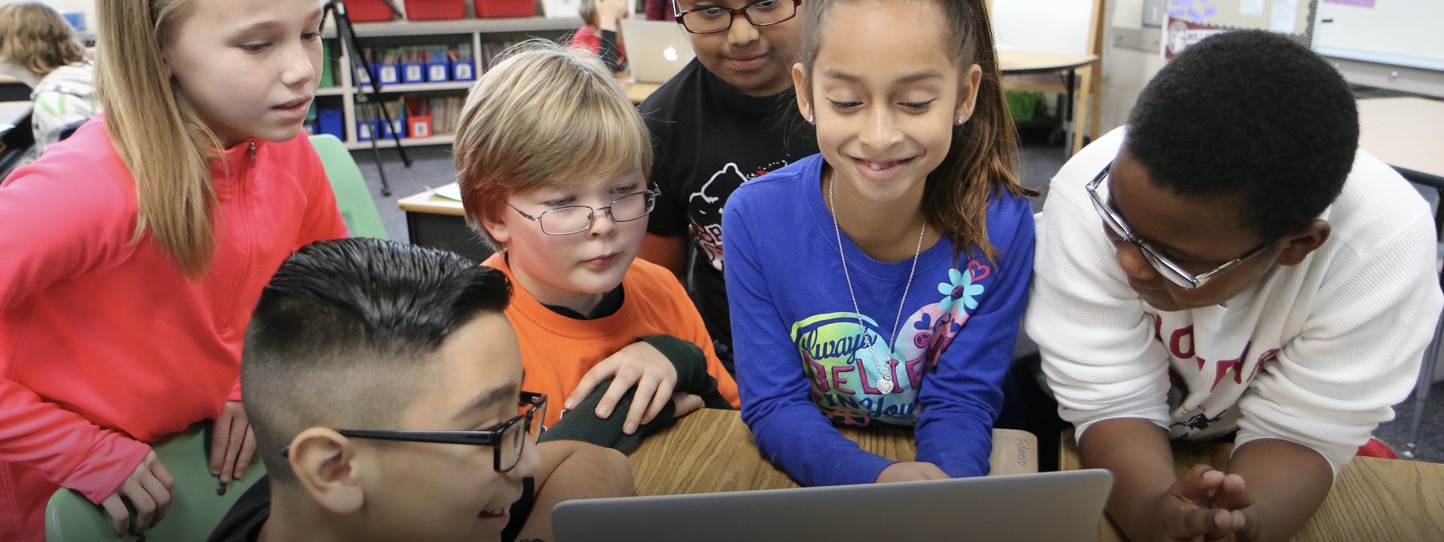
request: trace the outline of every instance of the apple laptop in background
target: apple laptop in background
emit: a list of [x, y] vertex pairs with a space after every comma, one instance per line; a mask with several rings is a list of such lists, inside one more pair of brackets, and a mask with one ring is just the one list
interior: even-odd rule
[[571, 500], [560, 503], [552, 512], [554, 539], [559, 542], [598, 542], [620, 540], [640, 542], [684, 540], [691, 542], [747, 540], [752, 541], [847, 540], [889, 541], [894, 540], [1080, 541], [1093, 541], [1113, 479], [1106, 469], [1083, 470], [911, 482], [660, 496]]
[[653, 83], [658, 84], [666, 82], [695, 56], [685, 29], [679, 24], [673, 21], [658, 21], [626, 19], [621, 22], [622, 39], [624, 43], [633, 78], [640, 83]]

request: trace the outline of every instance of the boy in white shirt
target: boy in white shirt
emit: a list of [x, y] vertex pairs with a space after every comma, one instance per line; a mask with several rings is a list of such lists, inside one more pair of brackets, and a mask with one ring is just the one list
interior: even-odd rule
[[[1286, 539], [1302, 527], [1324, 499], [1337, 472], [1411, 389], [1443, 300], [1435, 271], [1435, 225], [1427, 204], [1394, 170], [1358, 147], [1357, 105], [1343, 77], [1311, 51], [1283, 36], [1257, 30], [1223, 33], [1194, 45], [1159, 72], [1142, 93], [1128, 123], [1083, 150], [1054, 177], [1039, 227], [1035, 282], [1025, 325], [1042, 350], [1043, 369], [1064, 419], [1076, 425], [1083, 466], [1107, 468], [1116, 476], [1107, 511], [1131, 539]], [[1233, 436], [1236, 447], [1225, 473], [1201, 465], [1176, 477], [1169, 438], [1210, 439]]]

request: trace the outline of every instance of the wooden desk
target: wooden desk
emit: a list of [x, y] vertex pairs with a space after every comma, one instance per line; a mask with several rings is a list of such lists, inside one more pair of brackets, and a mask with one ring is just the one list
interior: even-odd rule
[[1431, 177], [1434, 186], [1444, 186], [1444, 101], [1412, 97], [1364, 99], [1358, 101], [1361, 133], [1359, 145], [1397, 169], [1412, 180], [1422, 177]]
[[452, 251], [479, 262], [490, 256], [493, 251], [473, 232], [466, 226], [463, 206], [461, 202], [433, 195], [429, 190], [400, 199], [397, 203], [398, 207], [405, 212], [409, 239], [412, 244]]
[[[755, 445], [750, 431], [740, 419], [740, 411], [704, 409], [684, 417], [674, 425], [646, 439], [630, 456], [636, 480], [636, 495], [665, 495], [800, 487], [797, 483], [763, 457]], [[1026, 431], [995, 429], [990, 475], [1031, 473], [1037, 470], [1035, 437]], [[858, 443], [864, 449], [895, 460], [912, 461], [917, 451], [910, 431], [899, 429], [863, 430], [843, 428], [843, 434]]]
[[[1091, 84], [1078, 85], [1077, 70], [1087, 67], [1091, 70], [1091, 66], [1099, 61], [1099, 57], [1091, 54], [1069, 54], [1014, 50], [998, 50], [999, 70], [1004, 75], [1015, 75], [1045, 73], [1065, 73], [1065, 81], [1062, 87], [1065, 98], [1065, 110], [1062, 114], [1066, 136], [1064, 150], [1067, 155], [1075, 151], [1075, 147], [1081, 148], [1081, 139], [1075, 140], [1074, 131], [1087, 120], [1078, 116], [1086, 114], [1088, 107], [1078, 107], [1075, 102], [1089, 102], [1092, 91]], [[1047, 91], [1057, 91], [1056, 87], [1050, 86], [1036, 90]]]
[[659, 88], [661, 84], [649, 83], [641, 83], [637, 82], [629, 76], [618, 78], [626, 93], [627, 96], [632, 103], [640, 105], [643, 101]]
[[[1444, 464], [1362, 457], [1357, 457], [1342, 469], [1329, 495], [1313, 517], [1293, 539], [1298, 542], [1375, 540], [1386, 541], [1444, 540]], [[1178, 471], [1180, 475], [1194, 464], [1205, 463], [1219, 467], [1227, 464], [1232, 444], [1175, 442], [1173, 447]], [[1060, 470], [1082, 469], [1072, 431], [1064, 433], [1060, 454]], [[1098, 523], [1098, 542], [1111, 542], [1124, 540], [1114, 523], [1106, 515]]]

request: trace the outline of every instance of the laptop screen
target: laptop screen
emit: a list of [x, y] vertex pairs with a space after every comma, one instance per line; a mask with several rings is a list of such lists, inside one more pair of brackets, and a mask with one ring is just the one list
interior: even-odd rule
[[663, 83], [676, 73], [695, 56], [686, 32], [681, 25], [671, 21], [653, 21], [628, 19], [621, 22], [622, 39], [625, 44], [633, 78], [640, 83]]
[[1100, 469], [911, 482], [681, 495], [574, 500], [561, 503], [553, 511], [554, 538], [559, 542], [647, 541], [820, 540], [957, 540], [1046, 541], [1093, 540], [1112, 481], [1111, 473]]

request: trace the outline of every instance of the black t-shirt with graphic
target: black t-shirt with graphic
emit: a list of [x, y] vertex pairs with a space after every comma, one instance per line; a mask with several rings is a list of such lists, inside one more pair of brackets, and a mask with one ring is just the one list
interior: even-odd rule
[[695, 58], [642, 104], [640, 110], [652, 134], [655, 156], [651, 180], [659, 185], [662, 196], [649, 220], [648, 231], [661, 236], [692, 235], [689, 290], [727, 369], [732, 372], [730, 324], [723, 273], [721, 213], [728, 196], [744, 182], [818, 152], [814, 129], [800, 117], [792, 89], [770, 97], [753, 97], [744, 94], [704, 68]]

